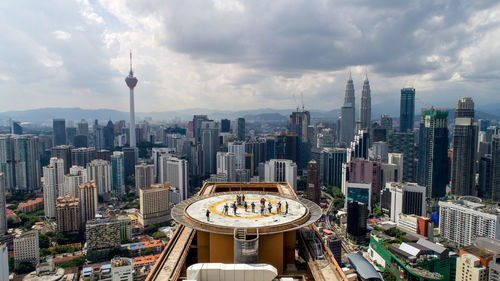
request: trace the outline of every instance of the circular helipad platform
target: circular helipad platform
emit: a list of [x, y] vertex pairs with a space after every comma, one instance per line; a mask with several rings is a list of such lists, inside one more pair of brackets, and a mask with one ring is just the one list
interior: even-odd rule
[[[261, 192], [252, 192], [230, 192], [218, 193], [205, 196], [194, 197], [184, 201], [174, 207], [172, 211], [172, 217], [180, 223], [193, 228], [209, 232], [224, 233], [233, 233], [235, 228], [258, 229], [260, 234], [281, 232], [305, 226], [317, 220], [321, 215], [321, 209], [314, 203], [305, 199], [298, 200], [294, 197], [281, 195], [277, 193]], [[288, 203], [288, 211], [286, 206]], [[240, 197], [239, 202], [237, 197]]]

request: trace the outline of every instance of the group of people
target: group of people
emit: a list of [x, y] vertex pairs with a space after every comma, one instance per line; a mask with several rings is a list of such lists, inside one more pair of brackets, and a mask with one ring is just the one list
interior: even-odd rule
[[[229, 208], [233, 208], [233, 213], [236, 217], [237, 213], [238, 206], [242, 206], [247, 213], [249, 205], [245, 199], [245, 194], [242, 195], [236, 195], [236, 200], [229, 205], [226, 203], [223, 207], [223, 214], [228, 216], [229, 212]], [[266, 212], [266, 201], [267, 203], [267, 208], [268, 214], [272, 214], [273, 204], [263, 197], [260, 200], [260, 215], [264, 215]], [[276, 213], [281, 215], [282, 211], [283, 206], [280, 201], [276, 205]], [[287, 215], [289, 210], [289, 205], [287, 201], [285, 201], [284, 210]], [[255, 211], [256, 204], [252, 201], [250, 205], [253, 214]], [[206, 213], [207, 221], [209, 221], [210, 215], [210, 211], [207, 209]]]

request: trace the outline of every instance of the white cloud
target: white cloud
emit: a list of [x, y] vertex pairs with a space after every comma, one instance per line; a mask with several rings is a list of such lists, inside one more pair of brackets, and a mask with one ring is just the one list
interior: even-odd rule
[[55, 38], [66, 41], [70, 39], [71, 38], [71, 34], [67, 32], [61, 30], [57, 30], [52, 33], [53, 34]]

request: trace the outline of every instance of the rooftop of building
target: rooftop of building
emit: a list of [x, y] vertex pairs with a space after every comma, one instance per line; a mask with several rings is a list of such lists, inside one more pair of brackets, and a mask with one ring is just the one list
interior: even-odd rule
[[160, 254], [155, 254], [157, 255], [149, 255], [145, 256], [137, 257], [134, 258], [134, 264], [135, 266], [139, 266], [145, 264], [155, 263], [156, 261], [160, 256]]
[[462, 249], [463, 251], [471, 254], [475, 256], [480, 258], [487, 259], [492, 257], [496, 254], [495, 253], [486, 249], [478, 247], [473, 245], [470, 245], [463, 248]]
[[456, 206], [471, 209], [476, 211], [493, 215], [500, 216], [500, 208], [495, 205], [490, 205], [481, 203], [474, 200], [468, 200], [468, 198], [461, 198], [457, 200], [441, 201], [439, 203], [440, 207], [441, 205], [452, 204]]
[[364, 280], [383, 280], [382, 276], [378, 273], [374, 266], [367, 261], [360, 252], [355, 252], [357, 253], [353, 253], [347, 254], [347, 257], [359, 276]]
[[41, 203], [43, 202], [43, 198], [41, 197], [25, 202], [21, 203], [19, 203], [18, 207], [27, 207], [32, 205]]

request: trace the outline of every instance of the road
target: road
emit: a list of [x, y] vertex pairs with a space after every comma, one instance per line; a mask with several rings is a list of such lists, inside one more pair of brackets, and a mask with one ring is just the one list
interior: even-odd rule
[[334, 231], [336, 235], [342, 242], [342, 247], [344, 250], [346, 254], [353, 252], [355, 252], [355, 249], [351, 246], [349, 242], [346, 238], [341, 228], [334, 223], [332, 224], [329, 218], [329, 213], [330, 215], [333, 211], [334, 207], [333, 201], [333, 197], [329, 194], [325, 192], [322, 192], [322, 196], [328, 198], [329, 206], [325, 209], [323, 214], [325, 215], [325, 223], [327, 228]]

